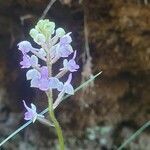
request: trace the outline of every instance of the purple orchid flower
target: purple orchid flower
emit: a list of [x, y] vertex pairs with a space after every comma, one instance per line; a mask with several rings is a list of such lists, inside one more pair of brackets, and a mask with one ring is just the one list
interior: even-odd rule
[[69, 33], [60, 38], [60, 42], [52, 47], [51, 50], [53, 57], [59, 58], [62, 57], [68, 57], [73, 51], [72, 46], [70, 44], [72, 41], [70, 34], [72, 33]]
[[49, 85], [48, 72], [48, 68], [45, 66], [44, 66], [40, 68], [40, 75], [36, 73], [35, 72], [34, 76], [31, 81], [31, 87], [36, 87], [43, 91], [47, 91], [49, 89]]
[[20, 63], [21, 66], [22, 64], [21, 68], [30, 68], [32, 66], [39, 66], [38, 63], [38, 58], [34, 55], [33, 54], [30, 58], [30, 56], [25, 54], [24, 56], [23, 54], [23, 59]]
[[48, 68], [46, 66], [42, 66], [44, 67], [41, 67], [41, 71], [39, 72], [36, 70], [32, 70], [34, 69], [29, 70], [26, 75], [28, 80], [31, 80], [31, 87], [35, 87], [38, 88], [43, 91], [47, 91], [49, 89], [56, 89], [58, 84], [59, 84], [59, 80], [55, 77], [50, 77], [49, 79], [48, 74]]
[[68, 78], [66, 82], [64, 84], [61, 82], [60, 81], [57, 87], [57, 90], [61, 92], [68, 93], [66, 94], [74, 95], [74, 89], [72, 85], [70, 83], [72, 79], [72, 74], [70, 73]]
[[39, 114], [38, 115], [36, 111], [36, 107], [32, 102], [31, 104], [31, 108], [29, 108], [26, 104], [24, 100], [23, 101], [24, 107], [25, 107], [27, 111], [25, 113], [24, 119], [27, 120], [32, 120], [33, 124], [37, 118], [37, 117], [41, 117], [44, 118], [44, 116]]
[[71, 72], [74, 72], [78, 70], [79, 69], [79, 65], [76, 64], [75, 59], [76, 55], [76, 51], [75, 51], [72, 59], [68, 61], [66, 58], [63, 62], [63, 66], [65, 66], [59, 70], [65, 70], [63, 69], [68, 70]]

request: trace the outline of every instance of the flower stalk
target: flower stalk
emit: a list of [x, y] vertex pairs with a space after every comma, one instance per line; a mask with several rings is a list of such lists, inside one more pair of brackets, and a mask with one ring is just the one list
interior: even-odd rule
[[59, 124], [59, 123], [56, 118], [54, 112], [52, 100], [52, 92], [50, 91], [47, 96], [48, 96], [48, 100], [49, 106], [48, 105], [49, 113], [50, 117], [53, 123], [56, 130], [56, 131], [58, 138], [60, 149], [60, 150], [64, 150], [65, 148], [64, 144], [64, 140], [62, 130]]
[[[64, 150], [65, 146], [64, 145], [64, 140], [62, 130], [60, 126], [58, 121], [57, 120], [55, 116], [53, 105], [53, 93], [51, 88], [50, 91], [49, 89], [47, 93], [48, 101], [48, 107], [50, 119], [51, 119], [55, 128], [57, 135], [59, 143], [60, 149], [60, 150]], [[47, 60], [47, 64], [49, 76], [50, 78], [52, 75], [52, 65], [50, 55], [48, 51]]]

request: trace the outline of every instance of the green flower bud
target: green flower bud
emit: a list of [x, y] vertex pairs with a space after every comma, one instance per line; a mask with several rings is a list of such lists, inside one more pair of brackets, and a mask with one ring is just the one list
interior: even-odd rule
[[44, 24], [44, 30], [47, 31], [49, 31], [52, 35], [54, 33], [55, 27], [55, 23], [54, 22], [51, 22]]
[[44, 35], [43, 34], [39, 34], [35, 36], [37, 37], [34, 38], [34, 40], [37, 44], [42, 45], [44, 42], [45, 44], [46, 39]]
[[41, 21], [38, 21], [37, 26], [36, 24], [35, 28], [38, 32], [42, 33], [43, 25], [44, 24], [43, 20], [39, 20]]
[[36, 29], [32, 28], [34, 29], [31, 29], [29, 35], [30, 33], [30, 36], [34, 39], [39, 33]]
[[55, 23], [53, 22], [51, 22], [47, 19], [43, 20], [40, 20], [35, 27], [36, 30], [42, 34], [45, 35], [46, 38], [52, 37], [50, 36], [54, 33], [55, 29]]
[[61, 37], [65, 35], [65, 30], [62, 28], [58, 28], [56, 31], [56, 35], [59, 37]]

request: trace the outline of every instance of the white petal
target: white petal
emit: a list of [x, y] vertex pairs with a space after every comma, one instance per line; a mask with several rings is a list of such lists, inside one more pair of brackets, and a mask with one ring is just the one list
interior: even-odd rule
[[75, 49], [74, 54], [72, 59], [75, 59], [76, 57], [76, 51]]
[[34, 55], [32, 55], [30, 60], [31, 64], [31, 65], [36, 66], [38, 65], [38, 58]]
[[64, 86], [65, 93], [72, 95], [74, 95], [74, 89], [72, 85], [70, 84], [66, 84], [68, 85]]
[[55, 77], [51, 77], [49, 80], [49, 84], [50, 88], [54, 88], [52, 89], [57, 88], [57, 86], [58, 86], [60, 81]]
[[17, 44], [19, 50], [21, 50], [23, 52], [28, 53], [29, 51], [33, 49], [33, 48], [30, 42], [28, 41], [23, 41], [19, 43], [18, 42], [18, 46]]
[[68, 64], [68, 60], [66, 59], [64, 59], [63, 64], [64, 68], [67, 68]]
[[31, 87], [37, 87], [38, 89], [39, 85], [39, 81], [38, 78], [33, 78], [31, 81]]
[[31, 108], [35, 113], [36, 111], [36, 107], [32, 102], [31, 104]]
[[27, 71], [26, 76], [27, 80], [32, 80], [34, 78], [39, 78], [40, 77], [40, 73], [35, 69], [30, 69], [32, 70]]
[[61, 82], [59, 82], [57, 86], [57, 90], [60, 91], [62, 91], [64, 86], [63, 87], [63, 83]]
[[31, 107], [30, 109], [26, 104], [24, 100], [23, 101], [24, 107], [28, 110], [26, 111], [31, 111]]

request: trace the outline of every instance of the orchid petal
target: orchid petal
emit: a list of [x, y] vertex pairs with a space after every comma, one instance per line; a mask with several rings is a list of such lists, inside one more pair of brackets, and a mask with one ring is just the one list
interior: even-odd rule
[[31, 107], [30, 109], [26, 104], [24, 100], [23, 101], [24, 107], [25, 107], [27, 111], [31, 111]]
[[53, 89], [57, 88], [58, 85], [60, 81], [55, 77], [51, 77], [49, 80], [49, 87]]
[[31, 109], [36, 112], [36, 107], [32, 102], [31, 105]]
[[31, 81], [31, 86], [29, 87], [34, 87], [38, 88], [39, 84], [39, 79], [37, 78], [33, 78]]
[[40, 73], [35, 69], [29, 69], [31, 70], [27, 71], [26, 76], [27, 80], [32, 80], [34, 78], [39, 78], [40, 77]]
[[29, 52], [29, 51], [33, 49], [33, 48], [30, 42], [28, 41], [23, 41], [19, 43], [18, 42], [18, 46], [17, 44], [19, 50], [24, 54]]
[[65, 93], [72, 95], [74, 95], [74, 89], [72, 85], [70, 84], [66, 84], [68, 85], [64, 86], [64, 89]]
[[38, 66], [38, 58], [34, 55], [32, 55], [30, 59], [30, 62], [32, 66]]
[[76, 51], [75, 49], [74, 54], [72, 59], [75, 59], [76, 57]]

